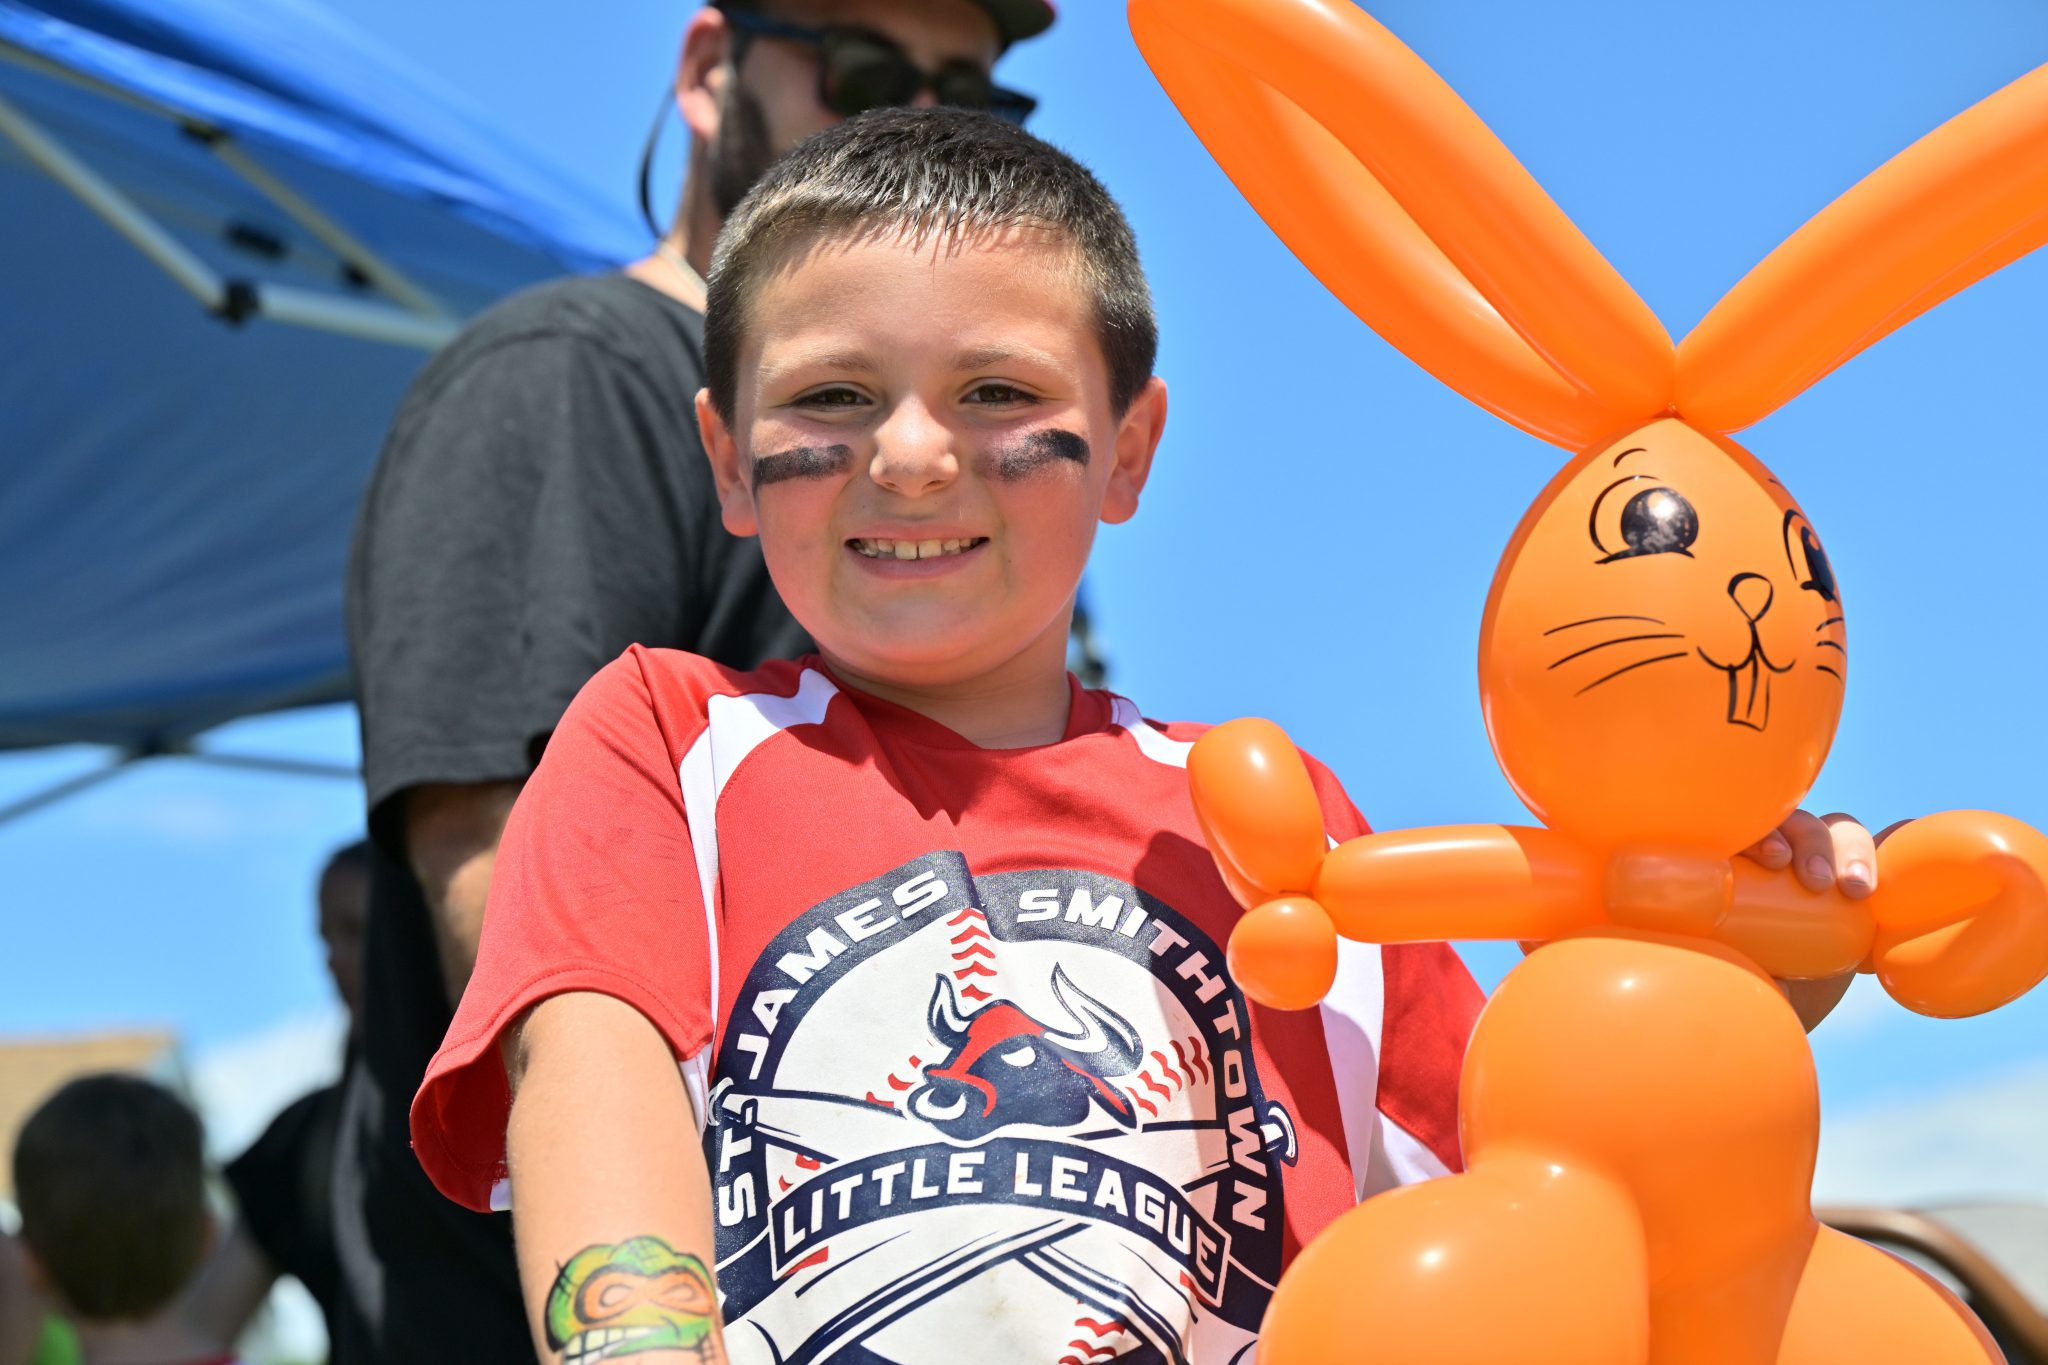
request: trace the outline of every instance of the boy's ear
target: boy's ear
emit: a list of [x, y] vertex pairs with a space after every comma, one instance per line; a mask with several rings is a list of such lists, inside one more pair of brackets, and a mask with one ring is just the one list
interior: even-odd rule
[[1100, 520], [1108, 524], [1121, 524], [1134, 516], [1164, 429], [1168, 408], [1167, 387], [1156, 374], [1145, 383], [1120, 420], [1113, 449], [1113, 462], [1103, 500]]
[[698, 391], [695, 401], [701, 439], [709, 461], [720, 504], [722, 522], [727, 531], [736, 536], [753, 536], [759, 529], [745, 456], [727, 424], [717, 410], [707, 387]]

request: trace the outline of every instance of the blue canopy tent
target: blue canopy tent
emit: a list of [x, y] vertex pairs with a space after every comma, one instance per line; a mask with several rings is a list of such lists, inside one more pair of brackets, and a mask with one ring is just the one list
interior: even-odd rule
[[354, 510], [396, 402], [428, 351], [491, 299], [553, 274], [604, 268], [642, 249], [645, 230], [535, 166], [407, 66], [310, 0], [0, 0], [0, 531], [0, 749], [85, 741], [115, 745], [124, 757], [188, 750], [191, 736], [239, 715], [348, 696], [341, 581]]

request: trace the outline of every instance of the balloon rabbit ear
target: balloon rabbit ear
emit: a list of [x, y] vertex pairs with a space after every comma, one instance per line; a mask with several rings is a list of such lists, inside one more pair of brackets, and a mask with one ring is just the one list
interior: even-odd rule
[[1347, 0], [1130, 0], [1130, 24], [1149, 65], [1195, 131], [1258, 212], [1323, 283], [1382, 337], [1472, 401], [1544, 439], [1577, 451], [1595, 445], [1669, 409], [1673, 348], [1659, 321], [1468, 106], [1400, 41]]
[[1813, 217], [1734, 287], [1679, 346], [1676, 407], [1687, 420], [1705, 429], [1730, 433], [1760, 420], [1867, 347], [1960, 290], [2048, 241], [2048, 65], [2015, 81], [1920, 139]]
[[1319, 801], [1302, 757], [1283, 731], [1269, 721], [1247, 717], [1209, 729], [1192, 747], [1187, 765], [1194, 808], [1206, 842], [1234, 896], [1247, 908], [1289, 894], [1309, 891], [1328, 847]]

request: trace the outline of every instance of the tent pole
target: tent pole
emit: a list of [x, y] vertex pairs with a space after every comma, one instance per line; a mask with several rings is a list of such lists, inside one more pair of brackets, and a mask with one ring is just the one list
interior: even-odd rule
[[253, 304], [250, 313], [281, 323], [384, 343], [433, 351], [448, 341], [459, 329], [460, 323], [448, 316], [424, 317], [382, 304], [340, 297], [287, 285], [252, 282]]
[[373, 284], [378, 290], [421, 317], [443, 322], [449, 315], [431, 296], [383, 260], [341, 226], [264, 169], [224, 132], [208, 128], [197, 133], [214, 155]]
[[124, 752], [103, 766], [63, 780], [0, 807], [0, 827], [103, 784], [122, 773], [136, 763], [154, 758], [185, 758], [213, 766], [286, 776], [355, 780], [360, 778], [359, 770], [349, 765], [262, 755], [227, 753], [201, 750], [181, 744], [162, 747], [144, 747]]
[[349, 765], [316, 761], [195, 749], [178, 750], [179, 756], [213, 766], [289, 776], [359, 780], [361, 770]]
[[219, 276], [166, 232], [128, 198], [73, 155], [4, 97], [0, 96], [0, 133], [16, 144], [30, 160], [70, 192], [212, 312], [221, 313], [228, 303], [228, 292]]
[[120, 102], [180, 126], [245, 181], [391, 299], [422, 317], [441, 321], [449, 315], [431, 295], [253, 159], [223, 128], [187, 116], [172, 108], [58, 64], [11, 44], [0, 43], [0, 58], [42, 75]]
[[0, 827], [77, 794], [100, 785], [123, 772], [134, 759], [133, 755], [123, 755], [105, 766], [73, 777], [0, 807]]

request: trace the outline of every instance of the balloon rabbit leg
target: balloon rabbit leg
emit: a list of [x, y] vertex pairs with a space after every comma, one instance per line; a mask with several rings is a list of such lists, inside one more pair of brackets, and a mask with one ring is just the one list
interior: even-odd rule
[[1503, 1155], [1480, 1170], [1392, 1190], [1350, 1210], [1303, 1251], [1281, 1284], [1261, 1328], [1260, 1359], [1270, 1365], [1353, 1365], [1361, 1359], [1458, 1365], [1644, 1365], [1648, 1347], [1644, 1242], [1633, 1203], [1615, 1183], [1533, 1157]]
[[1850, 1360], [1862, 1365], [2002, 1365], [2004, 1358], [1978, 1320], [1943, 1286], [1913, 1266], [1866, 1243], [1828, 1228], [1820, 1229], [1799, 1286], [1776, 1365], [1827, 1365]]

